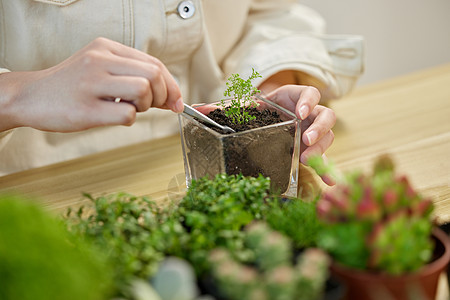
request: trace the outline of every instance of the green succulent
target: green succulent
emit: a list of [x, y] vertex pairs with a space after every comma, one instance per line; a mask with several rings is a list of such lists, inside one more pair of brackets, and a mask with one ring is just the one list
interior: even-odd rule
[[309, 300], [320, 299], [324, 291], [325, 283], [328, 278], [329, 257], [322, 250], [310, 248], [301, 253], [297, 264], [292, 257], [293, 252], [289, 239], [271, 228], [264, 221], [257, 221], [245, 227], [245, 247], [253, 253], [250, 260], [244, 261], [240, 260], [232, 251], [224, 248], [216, 248], [209, 252], [208, 261], [212, 268], [211, 273], [217, 285], [218, 290], [221, 297], [232, 300], [249, 299], [285, 300], [302, 299]]

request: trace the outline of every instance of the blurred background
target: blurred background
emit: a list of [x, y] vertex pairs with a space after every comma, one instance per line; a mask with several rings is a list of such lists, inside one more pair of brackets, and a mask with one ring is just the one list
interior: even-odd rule
[[356, 34], [365, 36], [365, 71], [357, 85], [361, 86], [370, 83], [450, 62], [450, 0], [380, 0], [376, 1], [362, 0], [299, 0], [299, 2], [312, 8], [319, 12], [327, 20], [327, 31], [331, 34]]

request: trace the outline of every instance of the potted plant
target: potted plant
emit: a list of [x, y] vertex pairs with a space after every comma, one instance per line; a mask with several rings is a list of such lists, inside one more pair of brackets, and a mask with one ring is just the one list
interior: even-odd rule
[[226, 125], [234, 129], [235, 133], [224, 133], [208, 126], [184, 113], [179, 115], [179, 119], [186, 176], [188, 187], [193, 179], [197, 179], [207, 176], [211, 178], [220, 173], [225, 173], [229, 175], [239, 174], [256, 177], [260, 174], [271, 179], [272, 187], [287, 196], [297, 197], [297, 192], [301, 133], [300, 128], [300, 120], [291, 112], [273, 102], [258, 95], [259, 90], [252, 86], [252, 80], [260, 76], [254, 69], [252, 75], [246, 80], [240, 78], [238, 74], [234, 74], [228, 79], [227, 89], [223, 95], [232, 98], [211, 104], [196, 106], [197, 110], [207, 115], [221, 125]]
[[[328, 278], [329, 256], [321, 249], [309, 248], [302, 252], [298, 257], [294, 258], [290, 239], [279, 232], [272, 229], [264, 221], [256, 221], [247, 226], [244, 231], [244, 237], [245, 251], [235, 254], [224, 248], [216, 248], [209, 253], [209, 261], [212, 267], [211, 280], [216, 289], [213, 293], [220, 299], [237, 300], [244, 299], [267, 300], [288, 299], [306, 300], [323, 299], [325, 288], [325, 284]], [[241, 259], [236, 258], [240, 253]]]
[[[322, 250], [312, 249], [312, 238], [318, 230], [315, 202], [303, 202], [299, 199], [284, 199], [270, 193], [270, 180], [262, 176], [250, 177], [235, 175], [217, 174], [213, 180], [205, 177], [193, 181], [186, 194], [182, 199], [160, 206], [146, 197], [138, 197], [121, 192], [94, 198], [85, 194], [94, 205], [67, 211], [65, 221], [70, 232], [94, 243], [101, 253], [114, 262], [111, 274], [114, 278], [113, 296], [122, 299], [156, 299], [135, 296], [155, 293], [163, 299], [175, 299], [175, 295], [184, 295], [185, 299], [198, 299], [209, 294], [219, 299], [252, 299], [245, 296], [252, 295], [258, 299], [340, 299], [342, 286], [328, 280], [329, 257]], [[217, 251], [226, 251], [231, 266], [238, 266], [230, 271], [239, 273], [237, 278], [228, 278], [226, 264], [219, 266]], [[298, 220], [309, 218], [309, 222], [303, 221], [302, 230], [294, 234], [298, 225]], [[243, 275], [247, 282], [234, 282]], [[241, 270], [250, 272], [241, 275]], [[235, 286], [239, 289], [232, 293]]]
[[[373, 173], [369, 175], [357, 172], [340, 177], [337, 185], [323, 193], [317, 204], [317, 213], [324, 226], [318, 235], [317, 244], [332, 256], [331, 272], [348, 286], [347, 299], [435, 299], [439, 276], [446, 268], [450, 259], [450, 241], [448, 236], [434, 224], [432, 218], [433, 202], [421, 196], [414, 190], [405, 176], [395, 175], [393, 162], [387, 155], [378, 159], [374, 167]], [[309, 161], [314, 165], [322, 164], [320, 159]]]

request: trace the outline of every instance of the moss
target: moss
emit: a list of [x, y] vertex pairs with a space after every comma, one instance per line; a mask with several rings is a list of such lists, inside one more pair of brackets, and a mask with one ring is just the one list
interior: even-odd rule
[[108, 264], [89, 244], [65, 230], [63, 223], [55, 216], [45, 211], [42, 207], [35, 203], [17, 196], [5, 195], [0, 195], [0, 300], [19, 299], [23, 300], [58, 299], [76, 300], [83, 299], [106, 299], [111, 282]]

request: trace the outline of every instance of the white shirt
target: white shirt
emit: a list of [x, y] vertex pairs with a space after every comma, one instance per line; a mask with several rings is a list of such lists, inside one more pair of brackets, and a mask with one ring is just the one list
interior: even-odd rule
[[[248, 76], [253, 68], [263, 76], [257, 84], [281, 70], [296, 70], [304, 72], [321, 82], [322, 98], [339, 98], [350, 90], [363, 69], [363, 39], [358, 36], [325, 36], [325, 22], [317, 13], [293, 0], [193, 0], [189, 1], [161, 0], [0, 0], [0, 73], [9, 71], [40, 70], [58, 64], [97, 37], [102, 36], [136, 48], [160, 59], [167, 67], [179, 84], [184, 101], [189, 103], [217, 101], [221, 99], [226, 79], [233, 73], [238, 73], [244, 78]], [[152, 108], [148, 112], [138, 114], [136, 123], [132, 127], [117, 126], [98, 128], [76, 133], [50, 133], [27, 128], [18, 128], [0, 134], [0, 175], [37, 167], [97, 152], [178, 133], [178, 121], [175, 113]], [[178, 10], [180, 3], [191, 7], [189, 14], [183, 18]]]

